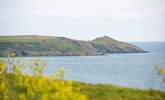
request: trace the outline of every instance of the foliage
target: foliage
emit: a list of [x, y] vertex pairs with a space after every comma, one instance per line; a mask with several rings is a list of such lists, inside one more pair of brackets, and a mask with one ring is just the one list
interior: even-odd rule
[[64, 72], [63, 70], [58, 71], [55, 75], [51, 77], [47, 77], [43, 75], [43, 71], [45, 66], [42, 62], [38, 62], [35, 60], [32, 61], [31, 66], [26, 67], [29, 68], [32, 72], [32, 74], [26, 74], [21, 72], [23, 67], [18, 62], [20, 61], [13, 62], [11, 65], [10, 62], [12, 60], [6, 60], [8, 61], [2, 60], [0, 62], [0, 100], [87, 100], [87, 97], [84, 95], [80, 93], [81, 88], [79, 87], [73, 87], [73, 81], [65, 81], [63, 80]]
[[155, 67], [157, 70], [159, 75], [162, 75], [163, 79], [164, 82], [165, 80], [165, 67], [161, 67], [158, 65], [155, 66]]

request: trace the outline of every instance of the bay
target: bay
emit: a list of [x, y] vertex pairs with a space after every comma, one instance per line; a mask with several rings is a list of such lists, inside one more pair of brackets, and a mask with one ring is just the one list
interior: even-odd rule
[[[46, 70], [45, 70], [44, 74], [49, 75], [59, 69], [63, 68], [65, 72], [65, 79], [70, 80], [74, 80], [89, 83], [109, 84], [139, 88], [148, 89], [156, 89], [165, 90], [165, 82], [162, 81], [162, 76], [158, 75], [156, 69], [155, 70], [155, 65], [159, 63], [160, 67], [165, 67], [165, 42], [133, 42], [132, 44], [136, 45], [142, 48], [147, 51], [149, 51], [149, 53], [130, 53], [110, 54], [102, 56], [70, 56], [48, 57], [38, 57], [42, 60], [47, 64]], [[25, 60], [28, 61], [34, 58], [30, 57], [21, 57]]]

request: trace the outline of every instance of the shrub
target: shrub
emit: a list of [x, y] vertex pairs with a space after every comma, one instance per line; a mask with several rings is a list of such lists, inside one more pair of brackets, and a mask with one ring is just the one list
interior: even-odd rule
[[43, 71], [45, 66], [43, 63], [35, 61], [35, 59], [31, 64], [31, 66], [28, 66], [26, 67], [32, 71], [32, 74], [27, 74], [22, 72], [23, 67], [24, 69], [23, 65], [14, 62], [11, 65], [9, 61], [1, 60], [0, 63], [0, 100], [87, 100], [87, 97], [84, 95], [80, 93], [80, 91], [81, 87], [73, 87], [73, 81], [67, 81], [63, 80], [64, 72], [63, 70], [58, 71], [56, 74], [51, 77], [48, 77], [43, 75]]
[[163, 77], [163, 81], [165, 81], [165, 67], [161, 67], [158, 65], [154, 66], [156, 67], [157, 73]]

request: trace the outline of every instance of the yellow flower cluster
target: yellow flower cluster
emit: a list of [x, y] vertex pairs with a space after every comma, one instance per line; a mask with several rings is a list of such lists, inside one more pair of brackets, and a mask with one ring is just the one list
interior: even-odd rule
[[87, 97], [83, 94], [80, 93], [81, 87], [74, 87], [73, 85], [73, 81], [67, 80], [69, 81], [63, 80], [64, 72], [63, 70], [58, 71], [55, 77], [48, 77], [44, 76], [42, 72], [43, 72], [44, 66], [40, 66], [43, 65], [37, 62], [33, 63], [33, 66], [29, 67], [32, 70], [33, 74], [26, 74], [21, 72], [22, 68], [19, 64], [12, 64], [10, 68], [9, 67], [8, 63], [3, 60], [1, 60], [0, 63], [0, 100], [87, 100]]

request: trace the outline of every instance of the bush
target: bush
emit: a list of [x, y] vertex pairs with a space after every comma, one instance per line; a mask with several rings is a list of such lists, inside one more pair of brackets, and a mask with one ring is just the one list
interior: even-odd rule
[[163, 77], [163, 81], [165, 81], [165, 67], [161, 67], [158, 65], [155, 66], [155, 67], [157, 71], [157, 73]]
[[44, 64], [40, 62], [36, 62], [35, 60], [30, 64], [32, 65], [26, 68], [30, 69], [32, 72], [32, 74], [28, 74], [24, 73], [21, 72], [24, 67], [17, 63], [14, 63], [10, 64], [10, 62], [3, 60], [1, 60], [0, 63], [0, 100], [87, 100], [87, 97], [84, 95], [80, 93], [80, 91], [81, 87], [73, 87], [73, 81], [65, 81], [63, 80], [64, 72], [63, 70], [58, 71], [56, 74], [51, 77], [47, 77], [43, 75], [44, 65]]

